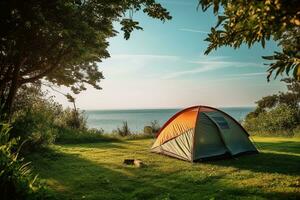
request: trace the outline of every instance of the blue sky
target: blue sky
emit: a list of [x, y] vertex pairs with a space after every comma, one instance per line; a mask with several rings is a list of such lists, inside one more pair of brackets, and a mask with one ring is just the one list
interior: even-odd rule
[[[198, 104], [214, 106], [253, 106], [255, 101], [262, 97], [285, 89], [284, 85], [278, 80], [267, 83], [266, 76], [266, 67], [262, 64], [266, 62], [260, 56], [269, 55], [278, 48], [274, 42], [268, 42], [264, 50], [259, 44], [249, 49], [245, 46], [236, 50], [229, 48], [221, 48], [205, 57], [204, 52], [208, 43], [204, 41], [211, 27], [216, 24], [216, 18], [210, 10], [203, 14], [201, 9], [197, 10], [197, 0], [182, 1], [178, 0], [161, 0], [162, 5], [168, 9], [173, 17], [173, 19], [164, 23], [150, 18], [142, 13], [134, 13], [133, 18], [139, 21], [145, 31], [135, 31], [131, 36], [130, 40], [124, 40], [122, 33], [109, 40], [110, 45], [109, 50], [111, 57], [98, 64], [106, 79], [101, 82], [102, 90], [98, 91], [88, 86], [88, 90], [76, 96], [77, 106], [82, 109], [116, 109], [139, 108], [165, 108], [184, 107]], [[56, 94], [58, 100], [65, 106], [69, 105], [63, 97]]]

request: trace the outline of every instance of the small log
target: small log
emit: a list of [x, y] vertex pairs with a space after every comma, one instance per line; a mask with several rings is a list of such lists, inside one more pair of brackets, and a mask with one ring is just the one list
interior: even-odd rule
[[141, 160], [137, 159], [125, 159], [123, 163], [123, 164], [128, 165], [133, 165], [139, 168], [145, 166], [145, 165]]

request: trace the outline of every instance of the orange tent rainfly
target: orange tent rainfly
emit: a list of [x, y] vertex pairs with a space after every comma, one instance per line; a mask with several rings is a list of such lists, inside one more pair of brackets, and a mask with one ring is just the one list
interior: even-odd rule
[[151, 149], [152, 152], [163, 154], [185, 160], [190, 161], [202, 160], [208, 158], [225, 155], [231, 155], [233, 156], [244, 153], [258, 153], [258, 151], [249, 139], [249, 135], [241, 125], [229, 115], [215, 108], [204, 106], [194, 106], [180, 111], [167, 121], [158, 134], [157, 138]]

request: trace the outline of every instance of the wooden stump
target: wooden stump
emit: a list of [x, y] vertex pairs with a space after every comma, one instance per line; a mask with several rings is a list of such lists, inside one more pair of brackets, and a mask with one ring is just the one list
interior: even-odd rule
[[145, 165], [141, 160], [137, 159], [125, 159], [123, 163], [123, 164], [128, 165], [133, 165], [139, 168], [145, 166]]

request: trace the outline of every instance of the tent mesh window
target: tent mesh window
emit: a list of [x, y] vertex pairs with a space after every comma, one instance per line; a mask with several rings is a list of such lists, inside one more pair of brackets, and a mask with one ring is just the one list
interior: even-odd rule
[[221, 129], [229, 129], [229, 126], [227, 122], [224, 117], [212, 117], [217, 124], [218, 124]]

